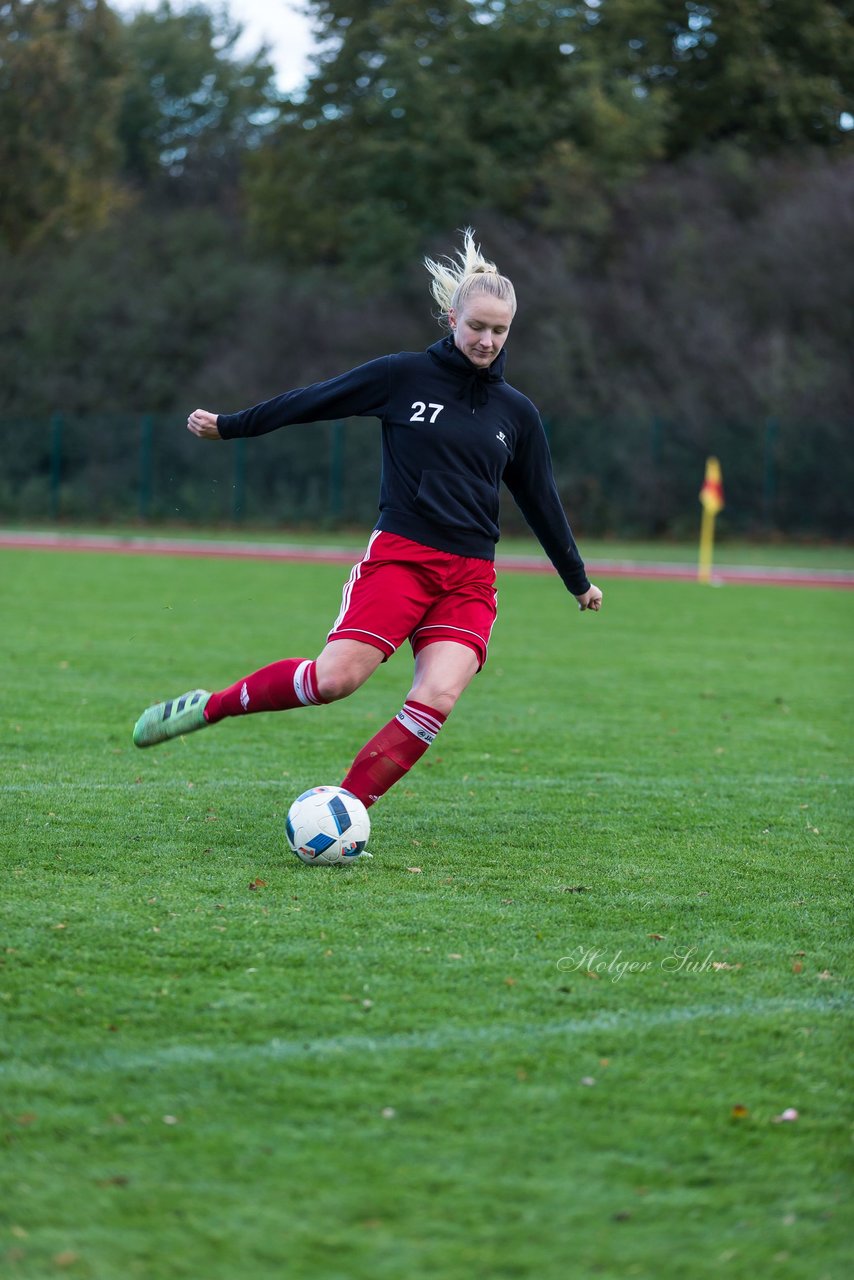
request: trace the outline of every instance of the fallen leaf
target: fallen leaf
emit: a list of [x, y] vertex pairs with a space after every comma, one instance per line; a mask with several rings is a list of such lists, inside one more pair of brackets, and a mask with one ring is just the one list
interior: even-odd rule
[[423, 870], [419, 867], [413, 866], [409, 866], [405, 868], [409, 873], [421, 874]]
[[447, 958], [456, 960], [460, 960], [464, 957], [459, 953], [449, 953]]
[[816, 976], [821, 980], [831, 980], [834, 975], [830, 971], [825, 969]]
[[652, 933], [647, 935], [649, 939], [657, 941], [661, 940], [665, 940], [665, 936], [658, 933]]
[[594, 1078], [589, 1076], [585, 1076], [580, 1079], [580, 1084], [586, 1087], [591, 1087], [595, 1086], [596, 1082]]
[[57, 1267], [69, 1267], [74, 1265], [80, 1257], [78, 1253], [68, 1250], [55, 1254], [52, 1260]]
[[746, 1118], [749, 1114], [749, 1110], [744, 1104], [735, 1104], [731, 1110], [731, 1116], [735, 1119], [741, 1119]]
[[793, 973], [798, 974], [803, 971], [803, 965], [800, 961], [796, 961], [792, 964], [791, 969]]
[[383, 1118], [390, 1119], [396, 1117], [396, 1110], [392, 1107], [386, 1107], [382, 1109], [381, 1114]]
[[36, 1113], [26, 1112], [16, 1117], [16, 1122], [19, 1126], [28, 1127], [36, 1121], [37, 1117]]
[[794, 1108], [787, 1108], [781, 1113], [773, 1118], [773, 1123], [796, 1122], [799, 1118], [799, 1112]]
[[162, 1118], [164, 1124], [171, 1126], [176, 1125], [180, 1123], [179, 1118], [173, 1115], [164, 1115]]
[[516, 985], [517, 981], [516, 979], [511, 977], [504, 978], [504, 983], [509, 986]]
[[251, 882], [249, 882], [248, 888], [251, 890], [255, 890], [267, 886], [267, 881], [257, 877]]

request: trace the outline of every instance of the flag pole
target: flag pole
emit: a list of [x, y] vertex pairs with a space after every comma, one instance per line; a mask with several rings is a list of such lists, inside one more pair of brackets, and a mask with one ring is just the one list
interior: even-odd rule
[[706, 583], [711, 582], [711, 572], [713, 557], [715, 516], [714, 512], [705, 507], [702, 510], [698, 571], [698, 581]]
[[717, 458], [709, 457], [706, 463], [704, 482], [699, 495], [702, 508], [698, 571], [698, 581], [710, 584], [713, 556], [715, 521], [724, 504], [721, 467]]

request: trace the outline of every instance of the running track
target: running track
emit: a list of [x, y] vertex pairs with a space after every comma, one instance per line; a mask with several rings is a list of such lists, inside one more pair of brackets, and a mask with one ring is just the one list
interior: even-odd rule
[[[214, 541], [186, 538], [53, 533], [0, 530], [0, 548], [53, 551], [72, 551], [117, 554], [203, 557], [352, 565], [359, 557], [359, 550], [328, 546], [316, 547], [294, 544], [229, 540]], [[753, 566], [719, 565], [713, 569], [714, 584], [735, 584], [801, 586], [854, 589], [854, 570], [815, 570]], [[696, 580], [696, 566], [688, 563], [649, 562], [599, 559], [587, 562], [587, 570], [593, 577], [686, 581]], [[499, 570], [534, 573], [553, 573], [552, 565], [543, 557], [497, 554], [496, 564]]]

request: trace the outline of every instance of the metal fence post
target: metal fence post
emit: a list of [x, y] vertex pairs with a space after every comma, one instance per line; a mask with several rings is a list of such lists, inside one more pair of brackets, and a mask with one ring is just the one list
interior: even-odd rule
[[50, 511], [52, 520], [57, 520], [60, 513], [60, 502], [62, 471], [63, 419], [61, 413], [55, 413], [51, 420], [51, 454], [50, 477]]
[[763, 501], [763, 510], [765, 522], [768, 527], [773, 526], [774, 516], [774, 506], [776, 495], [776, 447], [778, 431], [778, 423], [776, 419], [768, 418], [765, 425], [764, 448]]
[[662, 443], [662, 421], [656, 414], [651, 421], [650, 446], [650, 459], [654, 467], [657, 467], [661, 459]]
[[342, 512], [343, 474], [345, 424], [341, 421], [335, 421], [331, 427], [328, 505], [329, 515], [333, 521], [339, 521]]
[[241, 521], [244, 513], [245, 485], [245, 452], [246, 440], [240, 436], [235, 443], [233, 483], [233, 519], [236, 523]]
[[153, 420], [151, 414], [145, 414], [140, 421], [139, 493], [139, 519], [145, 521], [149, 519], [153, 484], [153, 453], [152, 449], [153, 431]]

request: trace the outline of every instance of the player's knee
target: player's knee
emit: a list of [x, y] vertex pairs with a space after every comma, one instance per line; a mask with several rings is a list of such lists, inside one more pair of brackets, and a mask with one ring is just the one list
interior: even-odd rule
[[453, 709], [463, 690], [438, 685], [432, 687], [428, 686], [422, 687], [414, 686], [409, 695], [413, 699], [430, 707], [447, 717]]
[[345, 698], [355, 691], [362, 682], [357, 672], [345, 666], [337, 666], [332, 668], [317, 671], [317, 684], [319, 696], [324, 703], [332, 702]]

